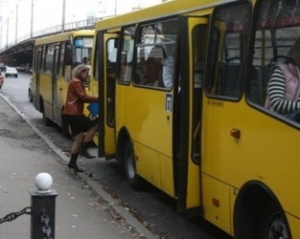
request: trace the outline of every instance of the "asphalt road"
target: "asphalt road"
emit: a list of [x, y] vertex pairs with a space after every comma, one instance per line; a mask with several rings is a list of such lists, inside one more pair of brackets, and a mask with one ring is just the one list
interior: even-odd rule
[[[145, 192], [137, 192], [130, 188], [120, 170], [118, 163], [114, 160], [106, 161], [102, 159], [97, 159], [87, 160], [81, 157], [78, 162], [88, 169], [88, 174], [96, 183], [101, 183], [109, 194], [116, 199], [134, 215], [147, 228], [160, 239], [200, 239], [228, 239], [230, 238], [215, 227], [205, 221], [200, 217], [198, 217], [188, 220], [175, 212], [175, 201], [164, 194], [155, 188], [149, 186]], [[71, 139], [63, 136], [58, 128], [54, 126], [44, 126], [42, 120], [42, 115], [37, 111], [29, 101], [27, 93], [31, 75], [24, 73], [19, 73], [19, 78], [10, 77], [6, 78], [1, 93], [6, 96], [11, 103], [21, 112], [25, 115], [29, 122], [39, 129], [46, 137], [64, 152], [68, 152], [71, 144]]]

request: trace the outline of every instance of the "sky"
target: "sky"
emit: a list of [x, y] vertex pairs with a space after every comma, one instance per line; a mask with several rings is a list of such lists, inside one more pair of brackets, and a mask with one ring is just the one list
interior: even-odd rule
[[[37, 32], [49, 28], [61, 25], [63, 20], [63, 0], [0, 0], [0, 50], [8, 44], [11, 44], [24, 38], [29, 38], [31, 31], [31, 21], [33, 18], [33, 27], [32, 32]], [[133, 8], [143, 7], [143, 8], [157, 4], [161, 4], [162, 0], [81, 0], [65, 0], [65, 23], [78, 21], [86, 19], [89, 17], [102, 17], [131, 12]]]

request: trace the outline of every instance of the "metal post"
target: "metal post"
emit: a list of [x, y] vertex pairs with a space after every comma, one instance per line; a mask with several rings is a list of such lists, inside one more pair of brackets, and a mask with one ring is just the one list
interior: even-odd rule
[[2, 49], [3, 45], [2, 47], [3, 37], [3, 23], [2, 16], [0, 16], [0, 26], [1, 30], [0, 45], [0, 49]]
[[115, 15], [117, 15], [117, 0], [115, 0]]
[[[39, 186], [39, 190], [30, 190], [31, 198], [31, 239], [41, 239], [39, 238], [55, 239], [55, 201], [57, 196], [57, 192], [50, 188], [52, 184], [52, 179], [51, 175], [45, 173], [41, 173], [37, 175], [35, 180], [38, 188]], [[49, 184], [49, 177], [51, 181]], [[45, 188], [44, 185], [48, 185]]]
[[7, 29], [6, 42], [6, 47], [8, 47], [8, 41], [9, 27], [9, 16], [7, 19]]
[[62, 13], [62, 32], [64, 32], [65, 28], [65, 18], [66, 4], [65, 0], [63, 0]]
[[33, 36], [33, 23], [34, 9], [34, 0], [31, 0], [31, 23], [30, 34], [30, 38], [34, 37]]
[[18, 26], [18, 3], [16, 6], [16, 22], [15, 37], [15, 44], [17, 44], [17, 40]]

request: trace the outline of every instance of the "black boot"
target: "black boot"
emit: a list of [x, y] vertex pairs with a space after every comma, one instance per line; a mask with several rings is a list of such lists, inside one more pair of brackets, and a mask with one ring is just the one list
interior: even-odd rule
[[84, 169], [80, 167], [77, 166], [77, 162], [78, 154], [72, 154], [70, 160], [68, 164], [68, 168], [71, 169], [72, 169], [77, 172], [84, 172]]
[[86, 142], [82, 144], [80, 155], [85, 157], [89, 159], [95, 158], [95, 156], [89, 154], [88, 150], [87, 152], [88, 145], [89, 147], [90, 142]]

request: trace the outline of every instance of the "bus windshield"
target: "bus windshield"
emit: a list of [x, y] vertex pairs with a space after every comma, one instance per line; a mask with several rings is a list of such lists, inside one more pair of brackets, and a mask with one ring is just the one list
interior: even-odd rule
[[90, 65], [91, 55], [92, 54], [93, 38], [91, 37], [76, 37], [74, 40], [75, 55], [74, 58], [75, 65], [83, 63], [84, 64]]

